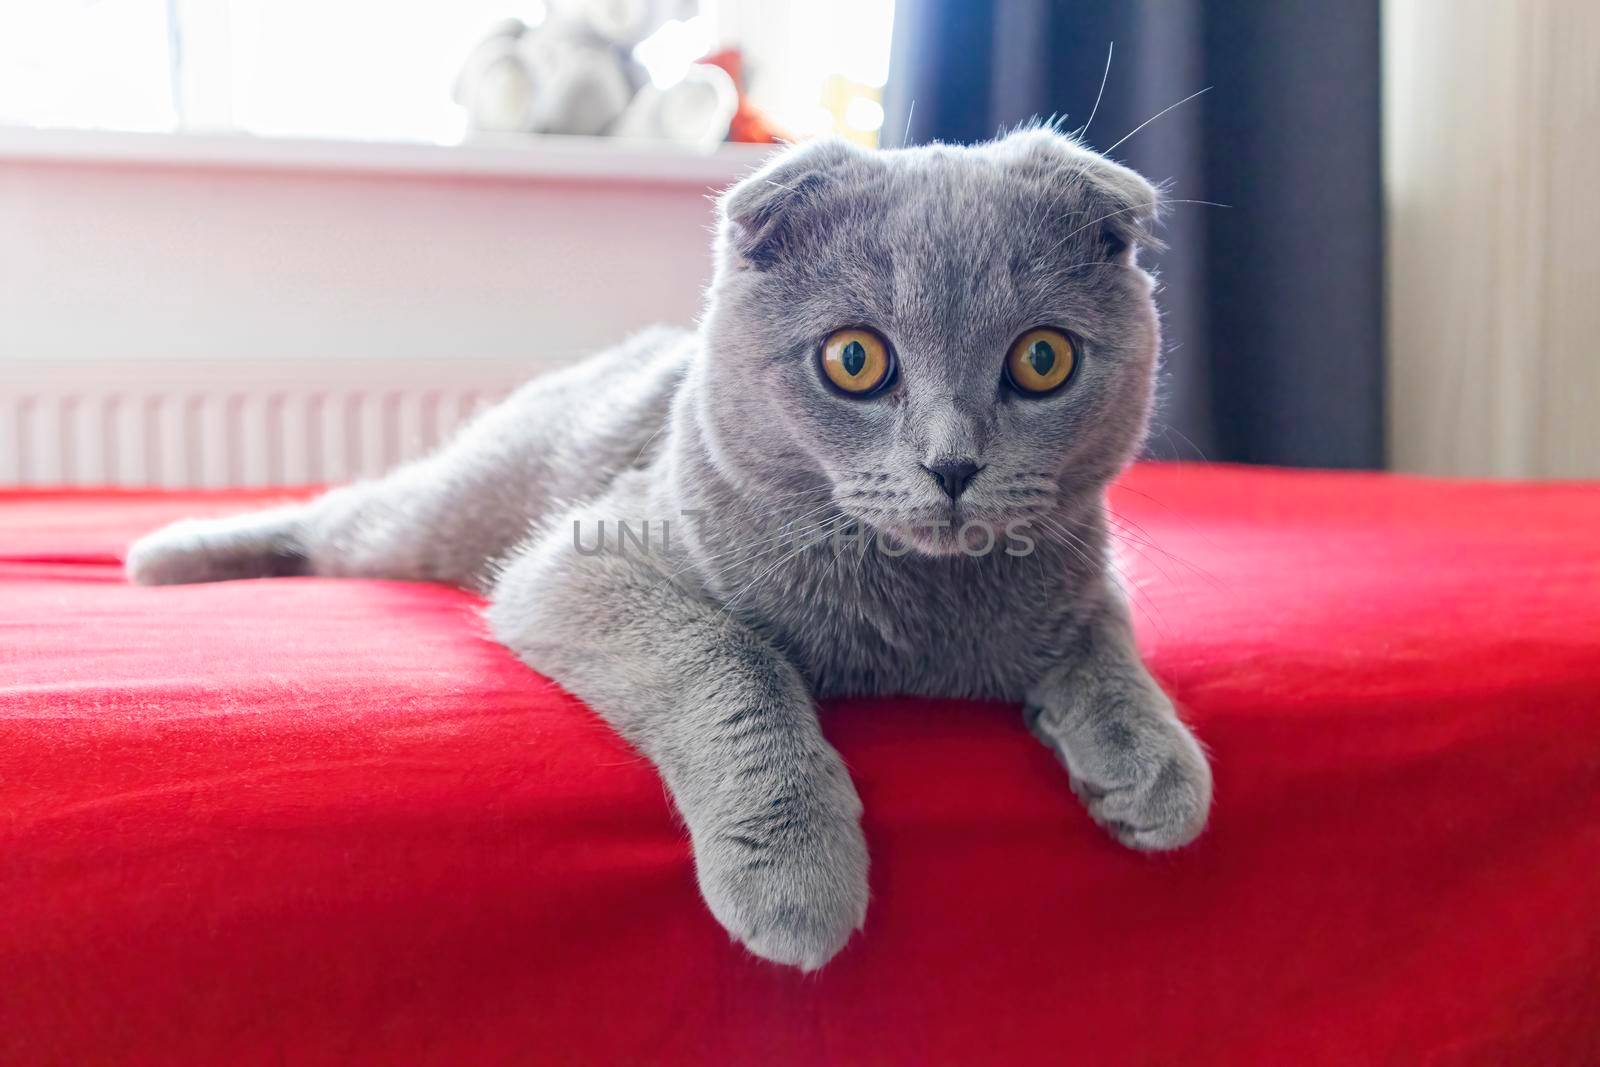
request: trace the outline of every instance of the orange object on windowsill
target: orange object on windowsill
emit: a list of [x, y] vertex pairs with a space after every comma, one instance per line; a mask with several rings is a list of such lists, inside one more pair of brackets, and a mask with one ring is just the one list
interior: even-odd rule
[[765, 113], [751, 103], [746, 93], [742, 52], [736, 48], [727, 48], [706, 56], [700, 62], [720, 67], [730, 75], [738, 91], [738, 107], [731, 121], [727, 140], [731, 142], [756, 143], [779, 143], [793, 140], [774, 125]]

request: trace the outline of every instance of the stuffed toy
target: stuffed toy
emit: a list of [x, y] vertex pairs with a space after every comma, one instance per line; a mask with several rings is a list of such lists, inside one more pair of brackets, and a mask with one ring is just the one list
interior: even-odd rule
[[683, 0], [551, 0], [546, 17], [535, 26], [514, 18], [500, 23], [472, 50], [456, 82], [454, 98], [467, 112], [472, 130], [488, 133], [523, 133], [624, 136], [662, 139], [707, 147], [723, 140], [740, 101], [731, 77], [719, 67], [694, 63], [681, 80], [663, 88], [656, 86], [632, 55], [634, 47], [683, 11]]

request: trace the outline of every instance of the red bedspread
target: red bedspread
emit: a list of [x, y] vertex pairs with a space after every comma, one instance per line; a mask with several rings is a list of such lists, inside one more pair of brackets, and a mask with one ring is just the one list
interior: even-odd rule
[[239, 507], [261, 496], [34, 494], [0, 495], [0, 1063], [773, 1063], [1600, 1064], [1600, 488], [1504, 486], [1209, 467], [1143, 466], [1113, 498], [1132, 530], [1127, 558], [1144, 649], [1215, 756], [1216, 804], [1211, 830], [1191, 849], [1160, 857], [1123, 851], [1089, 823], [1058, 767], [1010, 707], [908, 700], [843, 702], [826, 709], [824, 728], [846, 756], [865, 802], [874, 898], [866, 929], [828, 969], [809, 977], [755, 961], [730, 943], [697, 899], [688, 849], [653, 772], [583, 708], [484, 638], [472, 597], [436, 586], [300, 579], [152, 589], [125, 586], [116, 559], [128, 539], [170, 517]]

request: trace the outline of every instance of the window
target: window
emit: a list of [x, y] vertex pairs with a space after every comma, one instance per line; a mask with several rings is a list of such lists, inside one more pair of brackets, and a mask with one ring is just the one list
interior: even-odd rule
[[[0, 6], [0, 123], [133, 130], [234, 130], [266, 135], [453, 142], [465, 135], [465, 117], [452, 99], [453, 82], [467, 52], [500, 20], [514, 16], [535, 25], [550, 14], [543, 0], [443, 0], [397, 5], [387, 0], [9, 0]], [[679, 12], [635, 53], [658, 81], [709, 50], [732, 46], [741, 49], [750, 98], [782, 130], [801, 137], [834, 130], [871, 140], [882, 117], [877, 94], [886, 77], [893, 1], [877, 0], [686, 0]], [[549, 0], [556, 8], [577, 9], [590, 0]]]

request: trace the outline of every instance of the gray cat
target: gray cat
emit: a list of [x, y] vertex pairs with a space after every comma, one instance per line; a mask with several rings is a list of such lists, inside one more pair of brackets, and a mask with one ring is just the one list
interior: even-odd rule
[[922, 694], [1021, 702], [1028, 727], [1058, 754], [1091, 815], [1127, 846], [1148, 850], [1183, 846], [1203, 829], [1212, 795], [1207, 759], [1135, 652], [1126, 603], [1109, 569], [1105, 489], [1144, 441], [1159, 341], [1152, 279], [1134, 259], [1158, 217], [1158, 194], [1143, 178], [1045, 127], [983, 145], [873, 152], [830, 141], [793, 148], [721, 198], [714, 282], [697, 332], [658, 330], [523, 387], [436, 454], [378, 480], [335, 490], [310, 503], [222, 521], [180, 521], [132, 547], [127, 572], [142, 585], [301, 574], [434, 580], [486, 591], [493, 637], [590, 705], [657, 765], [689, 830], [702, 894], [715, 917], [755, 955], [810, 970], [828, 961], [863, 923], [869, 890], [860, 802], [840, 757], [820, 733], [815, 698], [843, 694]]

